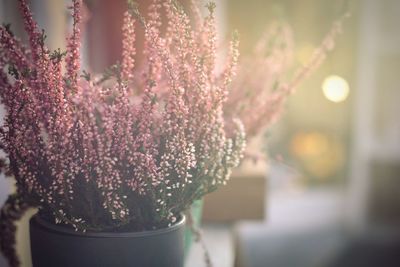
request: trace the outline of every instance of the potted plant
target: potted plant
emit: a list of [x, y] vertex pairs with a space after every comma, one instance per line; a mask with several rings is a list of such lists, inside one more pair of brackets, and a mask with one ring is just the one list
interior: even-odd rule
[[[220, 74], [215, 71], [216, 53], [214, 3], [208, 4], [209, 15], [203, 19], [197, 14], [192, 22], [175, 0], [154, 1], [145, 19], [132, 1], [124, 17], [123, 61], [111, 68], [101, 77], [80, 70], [81, 0], [73, 0], [72, 10], [73, 22], [72, 33], [67, 39], [67, 52], [51, 51], [45, 46], [45, 35], [38, 27], [25, 0], [19, 0], [29, 43], [26, 47], [14, 36], [7, 25], [0, 27], [0, 96], [7, 113], [3, 124], [0, 128], [0, 147], [6, 156], [1, 162], [1, 169], [8, 176], [15, 177], [17, 193], [11, 194], [2, 209], [0, 227], [2, 251], [7, 257], [11, 266], [18, 266], [19, 262], [15, 250], [15, 222], [28, 207], [36, 207], [39, 211], [30, 221], [32, 259], [34, 266], [183, 266], [183, 237], [184, 213], [195, 200], [225, 184], [232, 168], [238, 165], [245, 146], [245, 136], [240, 120], [223, 118], [223, 106], [227, 98], [227, 88], [234, 74], [238, 56], [236, 39], [232, 40], [226, 66]], [[144, 64], [135, 67], [135, 29], [139, 24], [145, 31]], [[160, 11], [168, 19], [166, 31], [160, 29]]]

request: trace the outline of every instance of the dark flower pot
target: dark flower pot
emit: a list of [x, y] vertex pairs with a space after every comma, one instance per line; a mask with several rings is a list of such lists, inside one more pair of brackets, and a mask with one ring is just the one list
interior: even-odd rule
[[30, 234], [32, 259], [33, 267], [129, 267], [183, 267], [184, 263], [184, 244], [185, 216], [171, 227], [152, 231], [119, 233], [83, 233], [68, 229], [62, 226], [51, 224], [43, 220], [38, 215], [34, 215], [30, 221]]

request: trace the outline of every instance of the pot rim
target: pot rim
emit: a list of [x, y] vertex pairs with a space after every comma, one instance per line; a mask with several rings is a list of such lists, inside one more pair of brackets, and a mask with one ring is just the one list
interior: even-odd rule
[[164, 228], [152, 230], [148, 230], [137, 232], [83, 232], [77, 231], [58, 225], [50, 223], [44, 220], [37, 214], [34, 214], [30, 220], [34, 223], [41, 227], [49, 230], [53, 232], [68, 235], [84, 237], [101, 238], [125, 238], [144, 237], [148, 237], [167, 233], [178, 230], [180, 228], [185, 224], [186, 218], [184, 214], [181, 214], [180, 219], [171, 226]]

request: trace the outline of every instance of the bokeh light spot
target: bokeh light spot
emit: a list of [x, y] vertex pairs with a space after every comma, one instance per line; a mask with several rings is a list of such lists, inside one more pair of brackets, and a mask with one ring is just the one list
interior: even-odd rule
[[346, 100], [349, 94], [349, 86], [347, 81], [341, 77], [336, 75], [332, 75], [325, 78], [325, 79], [322, 86], [322, 89], [325, 97], [329, 100], [336, 103]]

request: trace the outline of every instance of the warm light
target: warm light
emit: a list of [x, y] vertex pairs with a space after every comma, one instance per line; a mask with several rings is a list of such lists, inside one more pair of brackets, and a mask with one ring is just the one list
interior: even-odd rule
[[346, 80], [341, 77], [334, 75], [332, 75], [327, 77], [324, 81], [322, 86], [323, 92], [326, 98], [331, 101], [334, 102], [340, 102], [344, 101], [348, 97], [349, 91], [349, 86]]
[[297, 51], [297, 52], [296, 56], [298, 60], [302, 65], [306, 65], [312, 56], [312, 55], [315, 50], [315, 46], [314, 46], [310, 43], [305, 43], [301, 45], [300, 45]]

